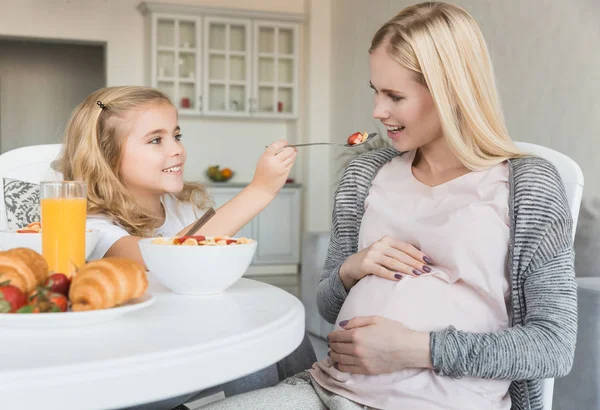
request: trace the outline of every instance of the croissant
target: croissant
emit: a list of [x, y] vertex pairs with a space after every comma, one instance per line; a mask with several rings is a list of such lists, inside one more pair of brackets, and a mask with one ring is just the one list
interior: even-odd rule
[[7, 251], [0, 252], [0, 282], [10, 279], [10, 284], [18, 288], [27, 294], [34, 290], [37, 285], [42, 284], [48, 276], [48, 266], [46, 261], [40, 254], [33, 250], [26, 248], [14, 248]]
[[109, 257], [91, 262], [81, 267], [72, 280], [69, 295], [73, 311], [84, 311], [111, 308], [123, 304], [131, 299], [141, 297], [145, 292], [148, 286], [145, 270], [140, 264], [126, 258]]

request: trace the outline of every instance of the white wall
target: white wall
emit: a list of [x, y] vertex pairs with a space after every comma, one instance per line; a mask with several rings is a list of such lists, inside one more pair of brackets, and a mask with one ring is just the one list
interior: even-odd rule
[[[307, 56], [307, 75], [305, 84], [306, 92], [306, 129], [303, 142], [330, 142], [334, 138], [330, 128], [331, 122], [332, 97], [331, 93], [332, 69], [332, 34], [331, 30], [332, 8], [332, 0], [308, 0], [307, 6], [310, 17], [306, 30]], [[331, 148], [327, 146], [316, 146], [312, 147], [297, 148], [304, 164], [305, 197], [305, 213], [304, 228], [308, 231], [325, 231], [330, 229], [333, 198], [333, 193], [331, 189]]]
[[[585, 195], [600, 195], [600, 161], [596, 161], [600, 143], [600, 3], [596, 0], [551, 0], [529, 1], [514, 0], [494, 1], [472, 0], [449, 0], [468, 10], [480, 24], [492, 56], [508, 127], [513, 139], [541, 144], [563, 152], [578, 161], [586, 178]], [[369, 72], [367, 51], [373, 34], [388, 19], [403, 8], [416, 2], [410, 0], [333, 0], [333, 22], [334, 64], [332, 133], [341, 141], [348, 133], [358, 130], [376, 128], [370, 116], [372, 109], [372, 92], [368, 87]]]
[[[140, 0], [0, 0], [0, 36], [29, 37], [52, 39], [82, 40], [106, 43], [106, 77], [108, 86], [125, 85], [145, 85], [146, 73], [145, 59], [146, 45], [144, 18], [137, 8]], [[284, 121], [263, 121], [221, 120], [183, 116], [180, 120], [189, 159], [185, 177], [191, 179], [202, 179], [207, 166], [215, 164], [233, 167], [236, 172], [234, 180], [240, 182], [250, 182], [256, 162], [266, 145], [279, 138], [295, 138], [295, 127]], [[239, 0], [161, 0], [162, 3], [179, 3], [228, 8], [248, 9], [275, 12], [305, 13], [305, 0], [255, 0], [251, 1]], [[297, 179], [303, 178], [299, 171]]]

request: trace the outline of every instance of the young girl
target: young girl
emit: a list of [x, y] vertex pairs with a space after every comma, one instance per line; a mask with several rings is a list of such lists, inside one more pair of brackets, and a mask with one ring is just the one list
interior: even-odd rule
[[[182, 235], [201, 216], [210, 202], [205, 188], [201, 184], [184, 182], [183, 177], [186, 156], [176, 110], [166, 95], [155, 89], [133, 86], [103, 88], [90, 94], [75, 110], [67, 126], [64, 141], [64, 149], [56, 164], [57, 171], [61, 172], [66, 180], [79, 180], [88, 183], [88, 228], [100, 230], [100, 239], [89, 260], [108, 256], [124, 256], [143, 264], [137, 241], [143, 237]], [[258, 162], [252, 182], [235, 197], [217, 210], [216, 214], [197, 233], [208, 236], [221, 235], [233, 235], [258, 214], [272, 201], [284, 184], [296, 158], [296, 149], [289, 148], [276, 155], [277, 150], [286, 145], [286, 141], [277, 141], [268, 147]]]
[[[183, 177], [186, 155], [176, 109], [165, 94], [155, 89], [136, 86], [123, 86], [101, 89], [90, 94], [75, 110], [66, 128], [63, 151], [55, 163], [56, 170], [62, 173], [65, 180], [86, 181], [88, 192], [88, 228], [100, 230], [98, 243], [89, 259], [93, 260], [107, 256], [120, 256], [135, 260], [144, 265], [137, 243], [142, 237], [182, 235], [202, 214], [210, 202], [205, 188], [200, 184], [184, 182]], [[247, 223], [261, 212], [275, 197], [284, 184], [296, 158], [296, 150], [291, 148], [276, 152], [286, 145], [286, 141], [277, 141], [268, 147], [259, 160], [252, 182], [230, 201], [216, 210], [216, 214], [196, 233], [207, 236], [234, 235]], [[316, 358], [310, 340], [307, 336], [295, 352], [275, 365], [222, 387], [227, 396], [261, 387], [272, 385], [284, 377], [310, 367]], [[180, 399], [149, 405], [154, 409], [174, 407], [193, 395], [188, 395]]]
[[356, 157], [346, 169], [335, 195], [330, 244], [316, 298], [321, 315], [337, 327], [328, 335], [329, 357], [275, 387], [238, 396], [209, 405], [205, 410], [270, 408], [314, 410], [403, 409], [436, 410], [524, 409], [541, 410], [543, 405], [539, 379], [561, 377], [568, 373], [573, 361], [577, 329], [577, 295], [573, 269], [572, 220], [561, 179], [555, 167], [544, 159], [524, 155], [512, 142], [504, 124], [487, 47], [475, 20], [459, 6], [434, 1], [407, 7], [380, 28], [374, 36], [369, 50], [370, 80], [374, 95], [373, 117], [385, 125], [393, 147], [372, 151]]

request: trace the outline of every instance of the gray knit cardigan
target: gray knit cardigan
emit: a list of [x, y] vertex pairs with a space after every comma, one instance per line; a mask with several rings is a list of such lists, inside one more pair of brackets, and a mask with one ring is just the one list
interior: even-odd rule
[[[509, 160], [509, 179], [510, 187], [509, 208], [510, 228], [509, 265], [511, 292], [511, 328], [495, 333], [476, 333], [461, 331], [451, 326], [443, 330], [431, 332], [431, 358], [436, 374], [453, 378], [470, 376], [483, 378], [511, 380], [510, 392], [513, 410], [537, 410], [543, 408], [539, 379], [562, 377], [570, 371], [574, 356], [577, 327], [577, 291], [574, 276], [574, 255], [572, 243], [572, 221], [562, 181], [555, 167], [546, 160], [535, 156]], [[317, 300], [320, 314], [330, 323], [334, 323], [347, 294], [339, 276], [339, 268], [347, 257], [357, 252], [359, 230], [364, 211], [364, 204], [372, 181], [382, 166], [401, 153], [391, 147], [364, 153], [353, 159], [345, 171], [335, 196], [331, 237], [323, 274], [319, 284]]]

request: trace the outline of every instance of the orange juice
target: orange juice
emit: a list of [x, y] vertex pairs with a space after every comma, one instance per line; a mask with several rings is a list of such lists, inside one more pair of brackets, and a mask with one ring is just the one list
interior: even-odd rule
[[87, 204], [85, 198], [42, 198], [40, 201], [41, 205], [42, 243], [42, 253], [48, 264], [51, 273], [63, 273], [70, 277], [77, 269], [85, 264], [86, 215], [86, 208]]

